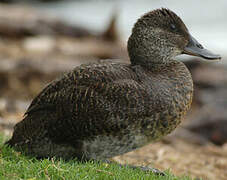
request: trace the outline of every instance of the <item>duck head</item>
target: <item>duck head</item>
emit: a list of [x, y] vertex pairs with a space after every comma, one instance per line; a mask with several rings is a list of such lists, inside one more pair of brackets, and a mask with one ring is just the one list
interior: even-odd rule
[[175, 13], [168, 9], [162, 8], [150, 12], [141, 17], [135, 24], [132, 30], [132, 33], [128, 41], [128, 51], [130, 59], [132, 64], [138, 64], [145, 65], [157, 63], [167, 63], [174, 57], [181, 54], [187, 54], [200, 57], [211, 60], [216, 59], [220, 59], [220, 56], [211, 52], [203, 47], [195, 38], [191, 36], [187, 28], [183, 22]]

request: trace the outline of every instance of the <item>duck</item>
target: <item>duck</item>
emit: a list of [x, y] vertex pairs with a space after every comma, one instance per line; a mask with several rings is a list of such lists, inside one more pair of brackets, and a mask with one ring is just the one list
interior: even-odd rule
[[29, 155], [39, 158], [56, 157], [67, 159], [77, 158], [79, 160], [101, 160], [106, 159], [129, 152], [158, 140], [170, 133], [181, 123], [191, 106], [193, 94], [193, 83], [191, 75], [184, 63], [179, 60], [174, 60], [177, 55], [186, 54], [199, 57], [208, 60], [216, 60], [221, 59], [221, 56], [213, 53], [205, 48], [192, 36], [180, 17], [170, 10], [166, 8], [159, 8], [151, 11], [140, 17], [134, 25], [132, 32], [128, 40], [127, 45], [128, 54], [130, 59], [130, 64], [116, 62], [106, 60], [99, 63], [94, 63], [84, 64], [76, 67], [71, 71], [63, 75], [46, 86], [33, 100], [25, 113], [23, 120], [15, 125], [12, 137], [6, 144]]

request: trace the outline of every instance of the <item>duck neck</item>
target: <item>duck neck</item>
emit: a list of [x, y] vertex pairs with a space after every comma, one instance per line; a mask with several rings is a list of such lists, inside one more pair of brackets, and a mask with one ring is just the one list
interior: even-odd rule
[[[140, 65], [141, 66], [148, 69], [151, 69], [163, 66], [165, 66], [173, 60], [167, 60], [166, 58], [159, 56], [155, 56], [157, 57], [152, 57], [145, 59], [137, 57], [138, 58], [130, 58], [130, 59], [132, 66]], [[155, 59], [155, 61], [152, 60]]]

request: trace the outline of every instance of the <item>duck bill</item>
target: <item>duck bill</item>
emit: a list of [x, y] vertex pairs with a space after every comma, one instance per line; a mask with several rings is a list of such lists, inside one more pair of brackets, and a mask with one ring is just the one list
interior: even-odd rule
[[184, 48], [183, 54], [187, 54], [189, 55], [201, 57], [205, 59], [212, 60], [222, 59], [221, 58], [221, 56], [213, 53], [212, 52], [208, 50], [203, 48], [203, 47], [195, 38], [190, 35], [189, 38], [190, 38], [189, 41], [188, 45]]

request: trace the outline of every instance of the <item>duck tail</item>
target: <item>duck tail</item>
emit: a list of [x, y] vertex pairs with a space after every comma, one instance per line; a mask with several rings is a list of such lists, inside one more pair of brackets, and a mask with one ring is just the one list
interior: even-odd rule
[[25, 116], [24, 119], [15, 125], [13, 135], [11, 139], [9, 141], [5, 142], [5, 145], [7, 145], [11, 147], [22, 146], [28, 144], [33, 140], [37, 138], [41, 138], [45, 136], [46, 135], [43, 126], [44, 128], [44, 121], [46, 118], [46, 114], [42, 112], [42, 116], [40, 113], [33, 113]]

